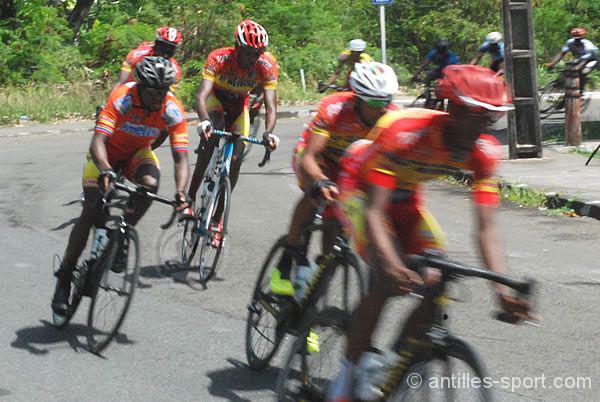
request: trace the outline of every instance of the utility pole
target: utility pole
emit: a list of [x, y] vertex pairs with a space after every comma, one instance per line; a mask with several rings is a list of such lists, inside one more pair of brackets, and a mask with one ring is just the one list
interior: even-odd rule
[[387, 64], [386, 40], [385, 23], [385, 5], [392, 4], [393, 0], [372, 0], [372, 5], [379, 5], [380, 23], [381, 49], [382, 55], [382, 63]]
[[511, 159], [522, 158], [542, 158], [542, 137], [537, 92], [536, 61], [534, 43], [534, 36], [531, 0], [503, 0], [505, 48], [505, 61], [506, 79], [513, 92], [515, 110], [508, 113], [509, 155]]

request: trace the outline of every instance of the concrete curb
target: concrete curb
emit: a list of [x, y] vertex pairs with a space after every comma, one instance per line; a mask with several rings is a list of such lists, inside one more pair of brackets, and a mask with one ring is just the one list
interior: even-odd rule
[[[566, 195], [561, 195], [558, 193], [553, 191], [545, 192], [537, 187], [524, 183], [511, 182], [500, 177], [499, 180], [499, 184], [500, 188], [530, 188], [535, 191], [544, 194], [545, 200], [544, 202], [549, 209], [558, 209], [563, 207], [567, 207], [573, 209], [577, 215], [588, 217], [598, 220], [600, 220], [600, 201], [586, 201], [578, 200], [574, 197], [570, 197]], [[460, 172], [451, 175], [454, 179], [460, 182], [467, 183], [472, 181], [473, 177], [470, 173]]]

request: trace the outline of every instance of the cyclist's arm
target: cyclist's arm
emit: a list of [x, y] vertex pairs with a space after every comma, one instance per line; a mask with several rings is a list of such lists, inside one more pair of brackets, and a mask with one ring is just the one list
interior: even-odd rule
[[312, 180], [316, 181], [329, 179], [323, 172], [317, 161], [317, 156], [324, 151], [329, 140], [329, 137], [322, 135], [311, 133], [307, 139], [307, 144], [302, 157], [301, 162], [302, 171]]
[[485, 52], [478, 51], [477, 56], [471, 60], [470, 64], [475, 65], [480, 64], [478, 63], [482, 60], [484, 53]]
[[417, 69], [413, 75], [413, 79], [414, 78], [418, 77], [421, 73], [431, 62], [432, 61], [426, 58], [422, 63]]
[[[477, 239], [482, 257], [485, 264], [490, 270], [499, 273], [506, 273], [507, 271], [502, 251], [500, 240], [496, 230], [496, 226], [494, 220], [496, 207], [493, 205], [475, 204], [475, 212], [478, 223]], [[493, 284], [497, 293], [505, 293], [507, 290], [503, 285]]]
[[568, 52], [564, 51], [560, 51], [548, 64], [547, 62], [546, 67], [551, 68], [555, 66], [559, 61], [563, 59]]
[[200, 86], [196, 94], [196, 98], [197, 112], [200, 120], [209, 119], [209, 115], [207, 107], [207, 100], [213, 90], [214, 82], [211, 80], [203, 78], [201, 82]]
[[264, 89], [263, 91], [266, 111], [265, 116], [265, 132], [272, 133], [275, 128], [277, 115], [277, 93], [276, 89]]
[[341, 73], [344, 65], [342, 61], [339, 61], [337, 66], [334, 72], [326, 82], [325, 85], [331, 85], [335, 83], [337, 81], [338, 77]]
[[106, 148], [105, 143], [106, 137], [103, 133], [95, 132], [92, 139], [89, 150], [92, 157], [95, 163], [99, 170], [107, 170], [112, 168], [109, 162]]
[[127, 82], [130, 75], [130, 71], [122, 70], [121, 70], [117, 81], [113, 86], [112, 90], [116, 89], [119, 86]]
[[166, 139], [169, 135], [168, 131], [164, 130], [162, 130], [157, 138], [155, 138], [151, 144], [151, 149], [154, 150], [162, 145]]
[[176, 191], [181, 194], [184, 194], [187, 182], [189, 171], [189, 165], [187, 152], [182, 152], [172, 151], [175, 167], [175, 173]]

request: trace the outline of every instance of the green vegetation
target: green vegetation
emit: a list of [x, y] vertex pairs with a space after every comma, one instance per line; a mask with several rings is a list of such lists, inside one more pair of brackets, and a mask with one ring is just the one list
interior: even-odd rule
[[[115, 81], [124, 55], [144, 40], [152, 40], [156, 26], [172, 25], [183, 31], [185, 42], [177, 57], [184, 70], [184, 77], [177, 93], [189, 108], [193, 103], [193, 94], [198, 84], [203, 61], [212, 48], [233, 45], [233, 28], [243, 18], [255, 19], [266, 27], [270, 34], [271, 50], [277, 57], [281, 68], [280, 100], [287, 102], [318, 98], [313, 89], [317, 80], [326, 78], [334, 68], [338, 54], [351, 38], [362, 37], [369, 43], [368, 51], [376, 57], [380, 57], [378, 9], [368, 0], [135, 0], [5, 0], [0, 6], [0, 92], [11, 97], [0, 100], [0, 123], [10, 123], [22, 113], [41, 120], [54, 116], [63, 117], [73, 113], [92, 114], [96, 103], [105, 96], [108, 86], [95, 84], [104, 76], [111, 82]], [[487, 32], [501, 29], [501, 0], [456, 0], [443, 2], [438, 0], [396, 0], [387, 10], [388, 62], [395, 67], [401, 82], [406, 83], [412, 72], [426, 53], [440, 37], [451, 38], [453, 48], [464, 63], [472, 58]], [[600, 2], [596, 0], [534, 0], [538, 62], [548, 61], [560, 48], [568, 36], [568, 28], [578, 24], [590, 29], [590, 39], [600, 43]], [[306, 95], [300, 88], [299, 71], [305, 69], [309, 90]], [[540, 82], [550, 77], [540, 68]]]

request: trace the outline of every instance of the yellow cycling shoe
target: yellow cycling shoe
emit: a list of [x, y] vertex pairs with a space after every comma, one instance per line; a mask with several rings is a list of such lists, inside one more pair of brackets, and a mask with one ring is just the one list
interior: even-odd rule
[[270, 276], [269, 284], [272, 292], [277, 295], [286, 296], [294, 296], [295, 292], [294, 288], [290, 280], [281, 278], [281, 272], [276, 267], [272, 272]]
[[317, 333], [312, 330], [310, 330], [308, 335], [306, 339], [307, 347], [307, 351], [309, 354], [316, 353], [320, 352], [319, 339], [319, 337]]

